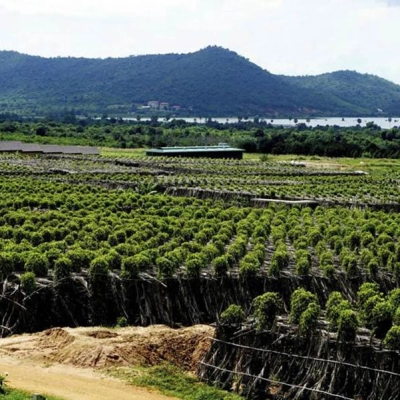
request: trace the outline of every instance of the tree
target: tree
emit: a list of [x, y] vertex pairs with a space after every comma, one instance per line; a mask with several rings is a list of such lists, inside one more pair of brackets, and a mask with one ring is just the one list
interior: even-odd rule
[[136, 256], [130, 256], [132, 257], [127, 257], [123, 259], [122, 264], [122, 271], [121, 276], [124, 278], [133, 279], [137, 278], [140, 270], [140, 266], [138, 262], [138, 260]]
[[379, 294], [379, 285], [375, 283], [366, 282], [360, 286], [359, 290], [357, 294], [358, 300], [358, 307], [363, 308], [366, 302], [369, 298]]
[[158, 274], [160, 278], [167, 278], [172, 277], [175, 272], [174, 264], [168, 258], [164, 257], [158, 257], [156, 260], [157, 270], [158, 268]]
[[347, 310], [351, 310], [351, 306], [349, 302], [345, 300], [340, 292], [335, 291], [331, 293], [326, 304], [326, 317], [330, 324], [330, 328], [335, 332], [338, 328], [339, 319], [342, 311]]
[[59, 281], [65, 278], [70, 277], [72, 269], [72, 263], [70, 259], [64, 256], [64, 257], [59, 258], [55, 263], [54, 270], [54, 274], [56, 281]]
[[11, 253], [7, 253], [3, 252], [1, 253], [0, 254], [0, 280], [4, 280], [7, 276], [13, 272], [12, 258]]
[[235, 304], [231, 304], [226, 310], [221, 313], [220, 318], [220, 323], [225, 324], [229, 325], [242, 323], [245, 319], [245, 314], [241, 306]]
[[320, 315], [321, 309], [319, 305], [315, 302], [311, 302], [307, 307], [305, 311], [301, 314], [299, 324], [299, 328], [301, 333], [308, 336], [313, 333], [316, 329], [318, 325], [318, 319]]
[[340, 312], [338, 322], [338, 340], [353, 342], [356, 338], [356, 334], [359, 324], [357, 314], [352, 310], [346, 309]]
[[257, 297], [253, 301], [253, 306], [254, 310], [253, 314], [256, 319], [257, 323], [257, 330], [267, 329], [271, 329], [277, 315], [282, 307], [282, 303], [281, 299], [277, 293], [273, 292], [267, 292]]
[[290, 319], [292, 323], [299, 323], [300, 319], [302, 313], [306, 310], [310, 303], [318, 303], [317, 296], [311, 292], [307, 291], [303, 288], [298, 288], [292, 293], [291, 298], [291, 302]]
[[400, 326], [394, 325], [388, 332], [383, 342], [383, 344], [390, 350], [400, 351]]
[[47, 276], [48, 272], [48, 268], [49, 264], [47, 258], [43, 254], [35, 252], [33, 252], [29, 254], [25, 263], [25, 270], [28, 271], [35, 273], [36, 276], [43, 277]]
[[48, 127], [41, 125], [43, 126], [39, 126], [36, 130], [36, 135], [41, 136], [47, 136], [48, 132]]
[[36, 289], [36, 281], [35, 274], [32, 272], [27, 272], [23, 274], [22, 274], [20, 278], [22, 290], [24, 291], [26, 295], [29, 295], [33, 293]]
[[228, 257], [227, 255], [223, 255], [215, 258], [212, 263], [214, 268], [214, 273], [215, 271], [216, 276], [221, 276], [225, 275], [228, 269], [229, 265]]

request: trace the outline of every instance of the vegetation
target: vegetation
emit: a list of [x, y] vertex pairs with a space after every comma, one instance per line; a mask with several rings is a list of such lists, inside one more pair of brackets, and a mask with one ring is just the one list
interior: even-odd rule
[[130, 383], [136, 385], [156, 389], [168, 396], [173, 396], [179, 399], [188, 400], [239, 400], [241, 397], [201, 383], [193, 376], [169, 364], [165, 363], [157, 366], [145, 368], [119, 369], [112, 371], [112, 374], [124, 379]]
[[389, 349], [391, 350], [395, 350], [399, 351], [400, 349], [400, 326], [396, 325], [391, 328], [388, 332], [386, 337], [384, 341], [385, 346]]
[[389, 113], [393, 113], [400, 97], [400, 90], [398, 86], [375, 76], [365, 75], [344, 71], [312, 77], [290, 78], [271, 74], [232, 51], [213, 46], [188, 54], [152, 55], [122, 58], [93, 59], [75, 58], [45, 58], [25, 55], [10, 51], [0, 51], [0, 84], [2, 91], [0, 110], [4, 112], [22, 112], [39, 115], [50, 111], [59, 112], [65, 108], [73, 109], [79, 114], [88, 113], [100, 115], [104, 113], [119, 115], [144, 111], [139, 108], [151, 100], [170, 103], [156, 112], [166, 115], [177, 111], [171, 106], [178, 106], [185, 112], [204, 117], [208, 115], [294, 115], [344, 115], [377, 114], [376, 104]]
[[[114, 118], [90, 119], [77, 119], [74, 113], [71, 123], [64, 122], [69, 113], [51, 116], [38, 122], [34, 120], [12, 121], [9, 116], [3, 120], [0, 113], [0, 140], [18, 140], [29, 143], [85, 145], [93, 145], [126, 148], [172, 146], [213, 145], [223, 142], [245, 149], [248, 153], [280, 154], [339, 157], [398, 158], [400, 154], [400, 131], [397, 125], [385, 131], [370, 121], [365, 127], [356, 126], [347, 128], [340, 128], [336, 126], [319, 126], [314, 128], [308, 127], [303, 123], [298, 123], [294, 128], [285, 128], [281, 126], [275, 126], [264, 120], [255, 119], [240, 120], [236, 123], [221, 123], [206, 119], [204, 124], [187, 123], [180, 119], [143, 121], [126, 121]], [[269, 165], [270, 159], [263, 162]]]
[[271, 329], [274, 322], [282, 307], [282, 303], [280, 297], [277, 293], [268, 292], [255, 298], [253, 302], [253, 306], [254, 310], [253, 314], [256, 319], [257, 323], [257, 327], [259, 330], [266, 329]]
[[[318, 308], [314, 306], [308, 308], [313, 304], [317, 305], [317, 299], [316, 295], [302, 288], [299, 288], [294, 291], [291, 297], [291, 305], [290, 318], [293, 323], [299, 323], [303, 315], [306, 311], [308, 315], [309, 314], [306, 318], [307, 321], [310, 317], [312, 318], [310, 314], [319, 314]], [[308, 326], [304, 326], [305, 329]]]
[[338, 320], [338, 335], [339, 339], [348, 342], [354, 342], [359, 324], [357, 315], [355, 311], [348, 309], [344, 309], [346, 310], [341, 311]]
[[[33, 395], [26, 392], [14, 389], [7, 388], [6, 381], [7, 375], [0, 375], [0, 398], [6, 400], [31, 400]], [[52, 396], [47, 396], [46, 394], [46, 399], [49, 400], [62, 400], [61, 398]]]
[[[289, 158], [270, 156], [264, 161], [249, 157], [244, 160], [145, 158], [134, 152], [109, 150], [107, 156], [90, 157], [72, 156], [32, 156], [16, 154], [0, 154], [0, 269], [2, 281], [20, 291], [29, 302], [43, 286], [43, 282], [54, 283], [57, 291], [64, 290], [82, 274], [88, 281], [91, 323], [114, 325], [122, 310], [108, 313], [106, 309], [116, 282], [128, 290], [137, 280], [152, 279], [163, 282], [177, 277], [196, 282], [198, 278], [212, 277], [216, 279], [239, 278], [237, 284], [247, 291], [252, 279], [260, 277], [280, 286], [281, 278], [294, 275], [300, 285], [315, 277], [328, 287], [339, 287], [348, 283], [358, 295], [352, 299], [348, 292], [330, 294], [327, 304], [322, 303], [322, 296], [300, 288], [281, 302], [275, 293], [265, 293], [253, 301], [253, 315], [259, 329], [271, 329], [277, 315], [288, 310], [291, 323], [299, 324], [299, 333], [310, 336], [318, 328], [320, 317], [326, 315], [330, 330], [341, 340], [353, 341], [359, 325], [368, 328], [374, 338], [383, 340], [400, 320], [400, 291], [389, 289], [398, 286], [400, 277], [399, 216], [400, 201], [399, 177], [396, 160], [329, 160], [297, 158], [299, 162], [307, 161], [307, 166], [292, 165]], [[229, 309], [220, 318], [227, 323], [244, 321], [243, 309], [250, 310], [250, 298], [248, 302]], [[124, 124], [109, 124], [104, 122], [86, 128], [94, 130], [111, 126], [110, 130], [126, 129]], [[217, 128], [203, 127], [204, 138], [206, 130], [223, 135]], [[66, 132], [66, 126], [55, 124], [52, 129]], [[31, 129], [35, 124], [15, 123], [25, 129]], [[143, 125], [143, 129], [176, 129]], [[313, 204], [298, 204], [296, 200], [314, 200]], [[294, 204], [281, 204], [278, 200], [292, 200]], [[364, 168], [368, 175], [356, 173], [359, 168]], [[123, 323], [133, 324], [132, 317], [127, 317]], [[253, 198], [268, 199], [258, 203]], [[196, 127], [184, 127], [192, 132]]]
[[344, 103], [355, 104], [362, 109], [368, 109], [372, 110], [376, 108], [376, 104], [385, 104], [385, 112], [392, 114], [397, 114], [396, 105], [392, 102], [388, 101], [388, 93], [390, 97], [396, 98], [399, 94], [399, 87], [386, 80], [370, 74], [360, 74], [354, 71], [338, 71], [331, 73], [327, 73], [316, 76], [284, 77], [288, 83], [294, 84], [300, 88], [313, 91], [323, 87], [326, 94], [340, 98]]
[[236, 324], [240, 323], [244, 321], [246, 316], [241, 306], [235, 304], [231, 304], [226, 310], [221, 313], [220, 318], [221, 323], [230, 325], [232, 324]]
[[300, 317], [299, 326], [300, 331], [302, 334], [309, 335], [316, 331], [318, 324], [318, 319], [320, 315], [321, 309], [319, 305], [315, 302], [311, 302], [307, 307]]

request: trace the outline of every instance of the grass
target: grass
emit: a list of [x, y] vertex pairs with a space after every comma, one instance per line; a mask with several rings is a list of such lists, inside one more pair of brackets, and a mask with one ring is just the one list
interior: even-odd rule
[[[10, 389], [6, 388], [5, 393], [6, 394], [0, 394], [0, 399], [3, 400], [32, 400], [32, 394], [23, 391], [12, 389]], [[59, 397], [49, 396], [44, 394], [42, 394], [45, 398], [47, 400], [63, 400]]]
[[140, 158], [145, 157], [145, 153], [146, 149], [144, 148], [124, 149], [116, 148], [102, 147], [100, 150], [101, 156], [108, 157], [126, 158], [124, 157]]
[[[318, 156], [279, 155], [267, 154], [267, 160], [270, 162], [289, 162], [293, 160], [301, 162], [310, 162], [317, 166], [320, 164], [322, 166], [331, 164], [333, 168], [336, 163], [336, 169], [357, 170], [362, 170], [369, 173], [376, 174], [389, 173], [395, 167], [400, 166], [399, 160], [395, 159], [351, 158], [333, 158]], [[145, 158], [145, 148], [123, 149], [103, 147], [101, 150], [101, 155], [105, 157], [130, 158]], [[260, 160], [261, 154], [251, 153], [244, 153], [244, 160], [251, 160], [255, 161]]]
[[151, 367], [122, 368], [114, 369], [110, 371], [112, 375], [121, 378], [133, 385], [157, 390], [163, 394], [168, 396], [172, 396], [184, 400], [242, 400], [240, 396], [227, 392], [212, 386], [202, 383], [194, 376], [185, 372], [178, 368], [167, 363]]

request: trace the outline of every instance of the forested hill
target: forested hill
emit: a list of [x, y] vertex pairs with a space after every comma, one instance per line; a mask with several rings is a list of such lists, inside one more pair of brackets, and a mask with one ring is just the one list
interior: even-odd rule
[[283, 77], [286, 83], [296, 85], [299, 89], [316, 90], [322, 89], [325, 95], [340, 98], [341, 100], [350, 104], [356, 104], [362, 108], [375, 112], [381, 110], [386, 114], [399, 115], [400, 107], [400, 86], [377, 76], [369, 74], [361, 74], [354, 71], [347, 71], [338, 71], [331, 73], [327, 73], [315, 76], [287, 77]]
[[181, 112], [198, 116], [280, 116], [347, 115], [375, 115], [380, 108], [389, 114], [400, 114], [400, 86], [373, 76], [344, 72], [311, 77], [292, 78], [271, 74], [232, 51], [214, 46], [193, 53], [137, 56], [122, 58], [92, 59], [78, 58], [46, 58], [24, 55], [15, 52], [5, 51], [0, 52], [0, 112], [24, 112], [40, 114], [74, 108], [77, 112], [104, 113], [119, 115], [135, 111], [151, 100], [168, 103], [166, 112], [177, 112], [171, 106], [179, 106]]

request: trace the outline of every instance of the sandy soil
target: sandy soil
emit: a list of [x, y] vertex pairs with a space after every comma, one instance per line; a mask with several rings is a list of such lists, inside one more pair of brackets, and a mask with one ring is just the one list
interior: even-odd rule
[[176, 330], [163, 326], [153, 326], [148, 328], [131, 327], [114, 330], [102, 328], [54, 328], [40, 333], [29, 335], [18, 335], [0, 340], [0, 374], [8, 373], [7, 382], [8, 386], [39, 393], [45, 393], [73, 400], [129, 399], [134, 400], [161, 400], [170, 398], [159, 394], [130, 386], [106, 375], [101, 371], [111, 366], [154, 365], [165, 360], [189, 370], [195, 370], [198, 361], [210, 345], [209, 336], [213, 335], [213, 328], [206, 326], [197, 326]]

